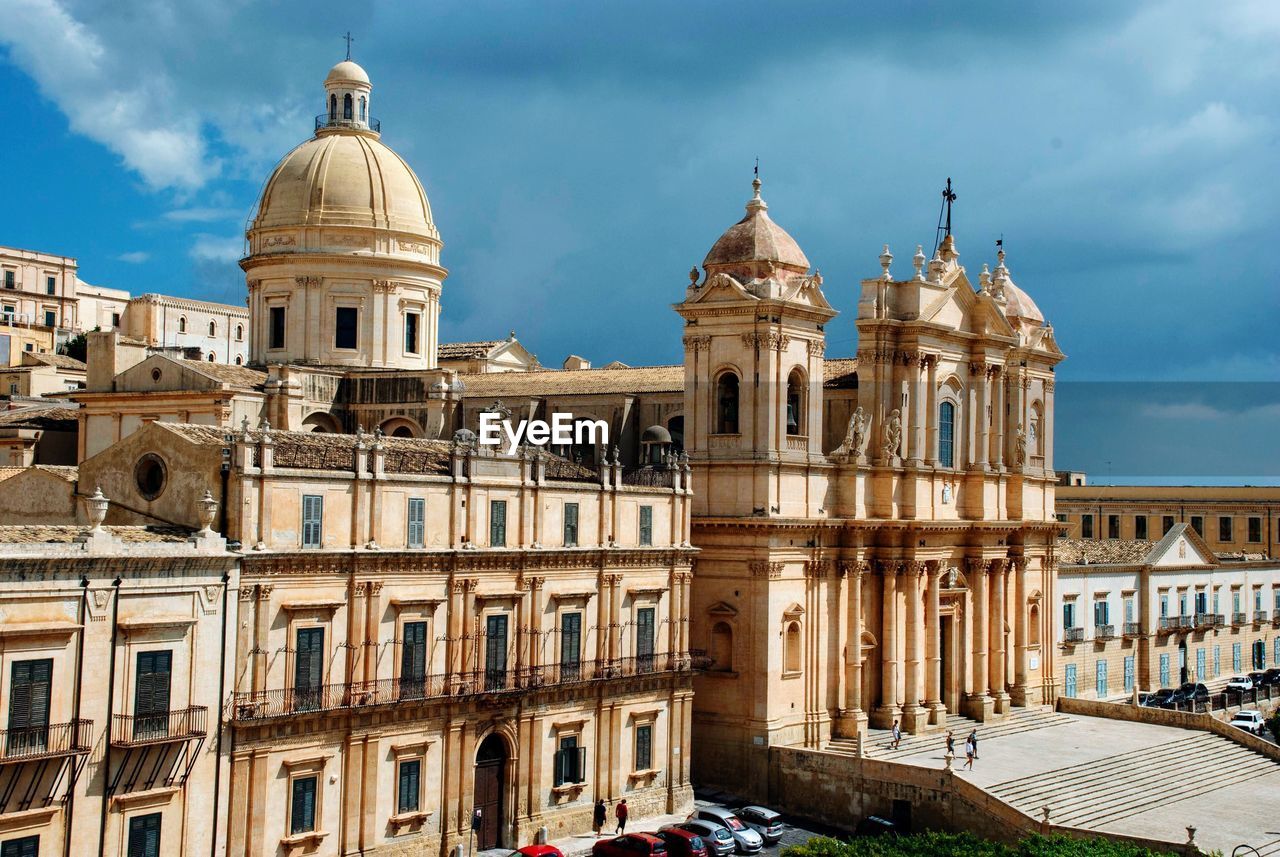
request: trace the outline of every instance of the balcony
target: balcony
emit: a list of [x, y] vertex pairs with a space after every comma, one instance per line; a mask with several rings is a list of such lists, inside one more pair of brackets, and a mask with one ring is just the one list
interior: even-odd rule
[[1123, 633], [1124, 637], [1129, 638], [1140, 636], [1140, 624], [1137, 622], [1125, 622], [1123, 626]]
[[792, 451], [805, 452], [808, 448], [808, 437], [803, 435], [789, 435], [786, 436], [786, 446], [787, 450]]
[[650, 465], [624, 472], [623, 484], [629, 486], [636, 486], [666, 488], [674, 488], [676, 475], [679, 471], [678, 467], [663, 465]]
[[207, 734], [207, 706], [195, 706], [184, 709], [145, 715], [113, 715], [111, 741], [112, 745], [124, 747], [149, 745], [203, 737]]
[[1255, 610], [1254, 615], [1254, 624], [1259, 625], [1267, 623], [1268, 619], [1268, 612], [1265, 610]]
[[1081, 626], [1074, 628], [1069, 628], [1065, 629], [1064, 636], [1065, 642], [1072, 643], [1082, 642], [1084, 638], [1084, 630]]
[[1159, 620], [1159, 630], [1166, 633], [1181, 630], [1187, 630], [1194, 627], [1194, 617], [1190, 615], [1185, 615], [1181, 616], [1162, 616]]
[[81, 719], [65, 723], [42, 726], [0, 730], [0, 764], [6, 764], [85, 753], [89, 752], [92, 742], [93, 721]]
[[1095, 625], [1095, 639], [1100, 640], [1109, 640], [1115, 638], [1115, 626], [1110, 624]]
[[1194, 623], [1196, 628], [1204, 628], [1219, 627], [1223, 625], [1223, 616], [1220, 614], [1206, 613], [1195, 613]]
[[344, 118], [326, 113], [315, 116], [315, 130], [319, 131], [325, 128], [342, 128], [365, 129], [380, 133], [380, 121], [371, 117], [364, 122], [353, 118]]
[[1234, 612], [1232, 615], [1232, 627], [1240, 627], [1247, 624], [1247, 614], [1243, 612]]
[[693, 672], [707, 669], [710, 661], [701, 650], [684, 653], [646, 655], [610, 660], [572, 662], [505, 670], [485, 670], [319, 686], [312, 688], [293, 688], [255, 692], [234, 693], [230, 715], [233, 721], [242, 723], [313, 713], [472, 696], [495, 697], [528, 693], [547, 688], [561, 687], [642, 676]]

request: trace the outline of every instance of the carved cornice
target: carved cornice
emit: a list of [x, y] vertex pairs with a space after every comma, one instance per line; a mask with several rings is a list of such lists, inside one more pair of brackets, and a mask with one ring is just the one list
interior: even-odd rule
[[683, 338], [683, 343], [686, 349], [695, 352], [710, 350], [711, 336], [707, 335], [688, 335]]
[[748, 563], [748, 567], [750, 572], [753, 577], [772, 579], [780, 578], [785, 565], [782, 561], [753, 561]]
[[419, 577], [425, 574], [449, 575], [491, 571], [508, 572], [514, 577], [524, 571], [541, 570], [579, 570], [595, 572], [602, 568], [670, 570], [689, 570], [696, 550], [689, 548], [668, 548], [664, 549], [533, 550], [410, 552], [339, 552], [327, 553], [304, 551], [257, 554], [243, 557], [243, 578], [286, 576], [344, 576], [352, 573], [370, 577], [407, 573]]
[[376, 279], [372, 281], [374, 293], [379, 293], [394, 294], [398, 293], [400, 287], [398, 282], [393, 280], [381, 279]]
[[297, 276], [294, 281], [298, 287], [305, 288], [319, 288], [323, 282], [323, 278], [316, 276]]

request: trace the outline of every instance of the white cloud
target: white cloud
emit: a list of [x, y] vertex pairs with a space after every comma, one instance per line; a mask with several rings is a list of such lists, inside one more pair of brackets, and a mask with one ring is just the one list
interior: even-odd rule
[[149, 260], [151, 253], [143, 251], [133, 251], [120, 254], [114, 257], [119, 261], [131, 264], [140, 264]]
[[206, 207], [193, 207], [168, 211], [163, 216], [164, 220], [177, 223], [200, 222], [200, 223], [234, 219], [244, 216], [242, 212], [232, 208]]
[[189, 252], [190, 257], [197, 262], [226, 263], [236, 263], [244, 254], [244, 240], [241, 236], [223, 237], [206, 234], [198, 234]]

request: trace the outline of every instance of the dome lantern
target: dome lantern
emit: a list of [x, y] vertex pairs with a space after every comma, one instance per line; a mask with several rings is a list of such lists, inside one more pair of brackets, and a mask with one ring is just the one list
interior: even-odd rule
[[325, 111], [316, 117], [316, 134], [332, 129], [349, 129], [378, 132], [381, 126], [370, 115], [370, 97], [372, 88], [369, 77], [362, 67], [348, 58], [332, 67], [325, 78]]

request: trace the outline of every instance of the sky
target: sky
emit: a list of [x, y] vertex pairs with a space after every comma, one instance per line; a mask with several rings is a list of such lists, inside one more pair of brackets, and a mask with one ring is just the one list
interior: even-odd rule
[[[0, 96], [7, 105], [0, 145], [5, 171], [0, 243], [75, 256], [83, 279], [95, 284], [241, 303], [243, 230], [273, 164], [306, 136], [323, 105], [323, 76], [345, 53], [344, 32], [374, 84], [371, 112], [382, 121], [383, 140], [411, 163], [428, 192], [445, 245], [444, 340], [518, 337], [550, 367], [572, 352], [597, 362], [660, 363], [680, 360], [680, 327], [669, 306], [682, 298], [688, 270], [742, 213], [756, 157], [772, 217], [792, 234], [823, 275], [827, 297], [843, 314], [828, 327], [828, 356], [854, 354], [857, 280], [879, 274], [877, 255], [888, 242], [904, 275], [917, 243], [932, 248], [942, 185], [951, 176], [958, 194], [953, 221], [962, 264], [976, 273], [1003, 236], [1013, 279], [1037, 300], [1069, 358], [1058, 370], [1062, 381], [1188, 382], [1177, 405], [1208, 406], [1195, 391], [1205, 382], [1280, 382], [1280, 266], [1271, 235], [1280, 221], [1280, 4], [1273, 2], [885, 2], [706, 0], [327, 2], [0, 0]], [[1265, 399], [1237, 410], [1271, 416]], [[1210, 417], [1169, 413], [1172, 426]]]

